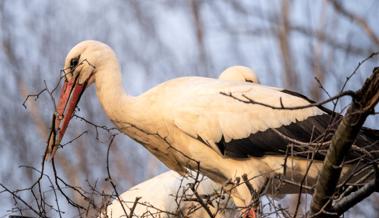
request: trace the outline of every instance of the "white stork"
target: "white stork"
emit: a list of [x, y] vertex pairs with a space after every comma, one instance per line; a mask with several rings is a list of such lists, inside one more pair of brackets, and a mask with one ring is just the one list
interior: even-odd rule
[[240, 81], [255, 83], [260, 83], [258, 78], [256, 74], [253, 70], [249, 68], [244, 66], [240, 66], [236, 65], [236, 66], [229, 67], [222, 72], [219, 77], [219, 79], [223, 80], [236, 81]]
[[[106, 210], [106, 217], [111, 218], [122, 217], [125, 215], [124, 208], [128, 215], [130, 214], [130, 210], [133, 206], [137, 198], [139, 198], [133, 212], [133, 215], [139, 217], [173, 217], [183, 215], [190, 218], [207, 217], [209, 216], [205, 210], [200, 204], [194, 201], [196, 198], [189, 187], [190, 183], [194, 183], [194, 178], [188, 177], [183, 177], [174, 171], [171, 170], [143, 182], [131, 188], [119, 196], [124, 207], [123, 209], [119, 200], [117, 199], [113, 200]], [[232, 209], [233, 207], [232, 201], [228, 201], [225, 198], [218, 206], [215, 201], [211, 207], [211, 205], [207, 205], [212, 214], [215, 214], [217, 207], [225, 210], [216, 214], [216, 218], [227, 217], [233, 217], [238, 214]], [[199, 195], [207, 195], [211, 196], [220, 190], [221, 186], [208, 178], [204, 178], [198, 185], [196, 190]]]
[[[122, 85], [120, 65], [113, 50], [105, 44], [97, 41], [83, 41], [76, 45], [67, 55], [64, 66], [66, 79], [58, 105], [55, 126], [56, 134], [51, 134], [47, 148], [47, 156], [53, 156], [59, 145], [81, 95], [87, 86], [95, 83], [97, 96], [104, 110], [113, 123], [124, 133], [141, 144], [163, 162], [166, 166], [182, 175], [186, 174], [188, 169], [197, 170], [218, 183], [222, 184], [234, 178], [247, 174], [258, 193], [266, 186], [267, 177], [278, 175], [299, 181], [306, 174], [308, 184], [315, 184], [324, 156], [324, 152], [319, 152], [314, 155], [315, 160], [309, 169], [307, 157], [314, 152], [314, 146], [320, 143], [307, 143], [311, 141], [329, 140], [331, 135], [327, 129], [333, 117], [340, 117], [323, 107], [310, 107], [294, 110], [277, 108], [309, 105], [311, 101], [300, 94], [277, 88], [237, 81], [229, 81], [200, 77], [185, 77], [169, 80], [136, 97], [127, 95]], [[232, 193], [234, 204], [242, 207], [248, 205], [251, 199], [250, 193], [246, 186], [238, 186]], [[377, 140], [371, 130], [363, 129], [356, 141], [358, 148], [373, 143]], [[278, 191], [285, 194], [299, 190], [285, 186]], [[350, 160], [359, 156], [354, 149], [346, 160]], [[238, 99], [250, 99], [251, 103], [245, 103], [228, 96], [229, 94]], [[343, 171], [344, 176], [349, 170], [348, 164]], [[287, 146], [291, 143], [295, 146]]]
[[[139, 217], [170, 217], [170, 214], [178, 214], [178, 210], [188, 217], [198, 218], [199, 217], [207, 217], [208, 215], [204, 208], [195, 205], [194, 201], [181, 200], [183, 201], [178, 200], [176, 196], [193, 195], [193, 194], [188, 188], [188, 183], [195, 183], [194, 178], [190, 177], [183, 177], [174, 171], [171, 170], [161, 174], [134, 186], [119, 196], [120, 200], [115, 198], [106, 210], [107, 217], [112, 218], [121, 217], [126, 214], [121, 205], [122, 203], [128, 215], [137, 198], [140, 198], [133, 212], [133, 214]], [[220, 74], [219, 79], [223, 80], [240, 81], [246, 81], [256, 83], [260, 83], [254, 71], [247, 67], [241, 66], [233, 66], [226, 69]], [[212, 195], [216, 190], [220, 191], [220, 185], [211, 181], [210, 179], [205, 178], [200, 182], [196, 191], [201, 195]], [[233, 214], [233, 210], [225, 210], [224, 213], [217, 213], [216, 217], [235, 217], [239, 214]], [[218, 208], [233, 208], [230, 202], [224, 202], [230, 205], [221, 204]], [[209, 205], [209, 208], [214, 215], [215, 212], [215, 207]], [[196, 207], [196, 211], [192, 209]]]

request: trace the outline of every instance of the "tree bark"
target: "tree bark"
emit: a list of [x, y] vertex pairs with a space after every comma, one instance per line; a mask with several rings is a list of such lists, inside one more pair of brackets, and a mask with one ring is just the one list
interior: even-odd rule
[[379, 69], [378, 67], [373, 70], [373, 74], [366, 81], [361, 89], [357, 91], [355, 96], [353, 97], [353, 101], [346, 114], [340, 123], [332, 139], [331, 145], [328, 150], [320, 175], [317, 182], [311, 205], [310, 212], [311, 217], [333, 217], [341, 215], [332, 208], [332, 202], [331, 198], [334, 193], [341, 174], [343, 159], [349, 151], [353, 143], [368, 115], [372, 113], [376, 104], [378, 103], [379, 97]]

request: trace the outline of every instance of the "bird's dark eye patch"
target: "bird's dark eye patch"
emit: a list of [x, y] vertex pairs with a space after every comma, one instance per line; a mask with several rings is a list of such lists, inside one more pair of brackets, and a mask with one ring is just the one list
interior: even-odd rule
[[76, 57], [71, 59], [70, 63], [70, 67], [71, 69], [75, 68], [78, 64], [79, 62], [80, 56], [78, 56]]

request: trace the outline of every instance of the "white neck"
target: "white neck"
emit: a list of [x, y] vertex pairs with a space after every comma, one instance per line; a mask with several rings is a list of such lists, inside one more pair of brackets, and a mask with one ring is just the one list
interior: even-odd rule
[[128, 121], [132, 120], [135, 113], [131, 113], [135, 101], [135, 97], [128, 96], [125, 91], [122, 84], [122, 78], [119, 64], [117, 59], [114, 55], [113, 57], [109, 58], [104, 62], [96, 68], [95, 80], [96, 86], [96, 93], [100, 102], [102, 106], [109, 118], [113, 121], [122, 118], [123, 121]]

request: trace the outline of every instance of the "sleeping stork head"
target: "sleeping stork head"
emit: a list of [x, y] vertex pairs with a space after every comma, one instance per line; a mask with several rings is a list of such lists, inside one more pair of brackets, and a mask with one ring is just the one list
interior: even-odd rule
[[63, 72], [64, 76], [64, 82], [56, 109], [56, 110], [53, 116], [52, 129], [49, 136], [48, 143], [45, 154], [45, 160], [53, 157], [58, 148], [76, 108], [81, 96], [87, 87], [95, 82], [95, 75], [98, 69], [105, 65], [109, 55], [115, 56], [112, 50], [106, 44], [96, 41], [88, 40], [79, 43], [69, 51], [65, 59]]
[[219, 79], [223, 80], [236, 81], [242, 81], [254, 83], [260, 83], [258, 78], [254, 70], [250, 69], [249, 67], [241, 66], [235, 65], [237, 66], [233, 66], [229, 67], [222, 72], [219, 77]]

